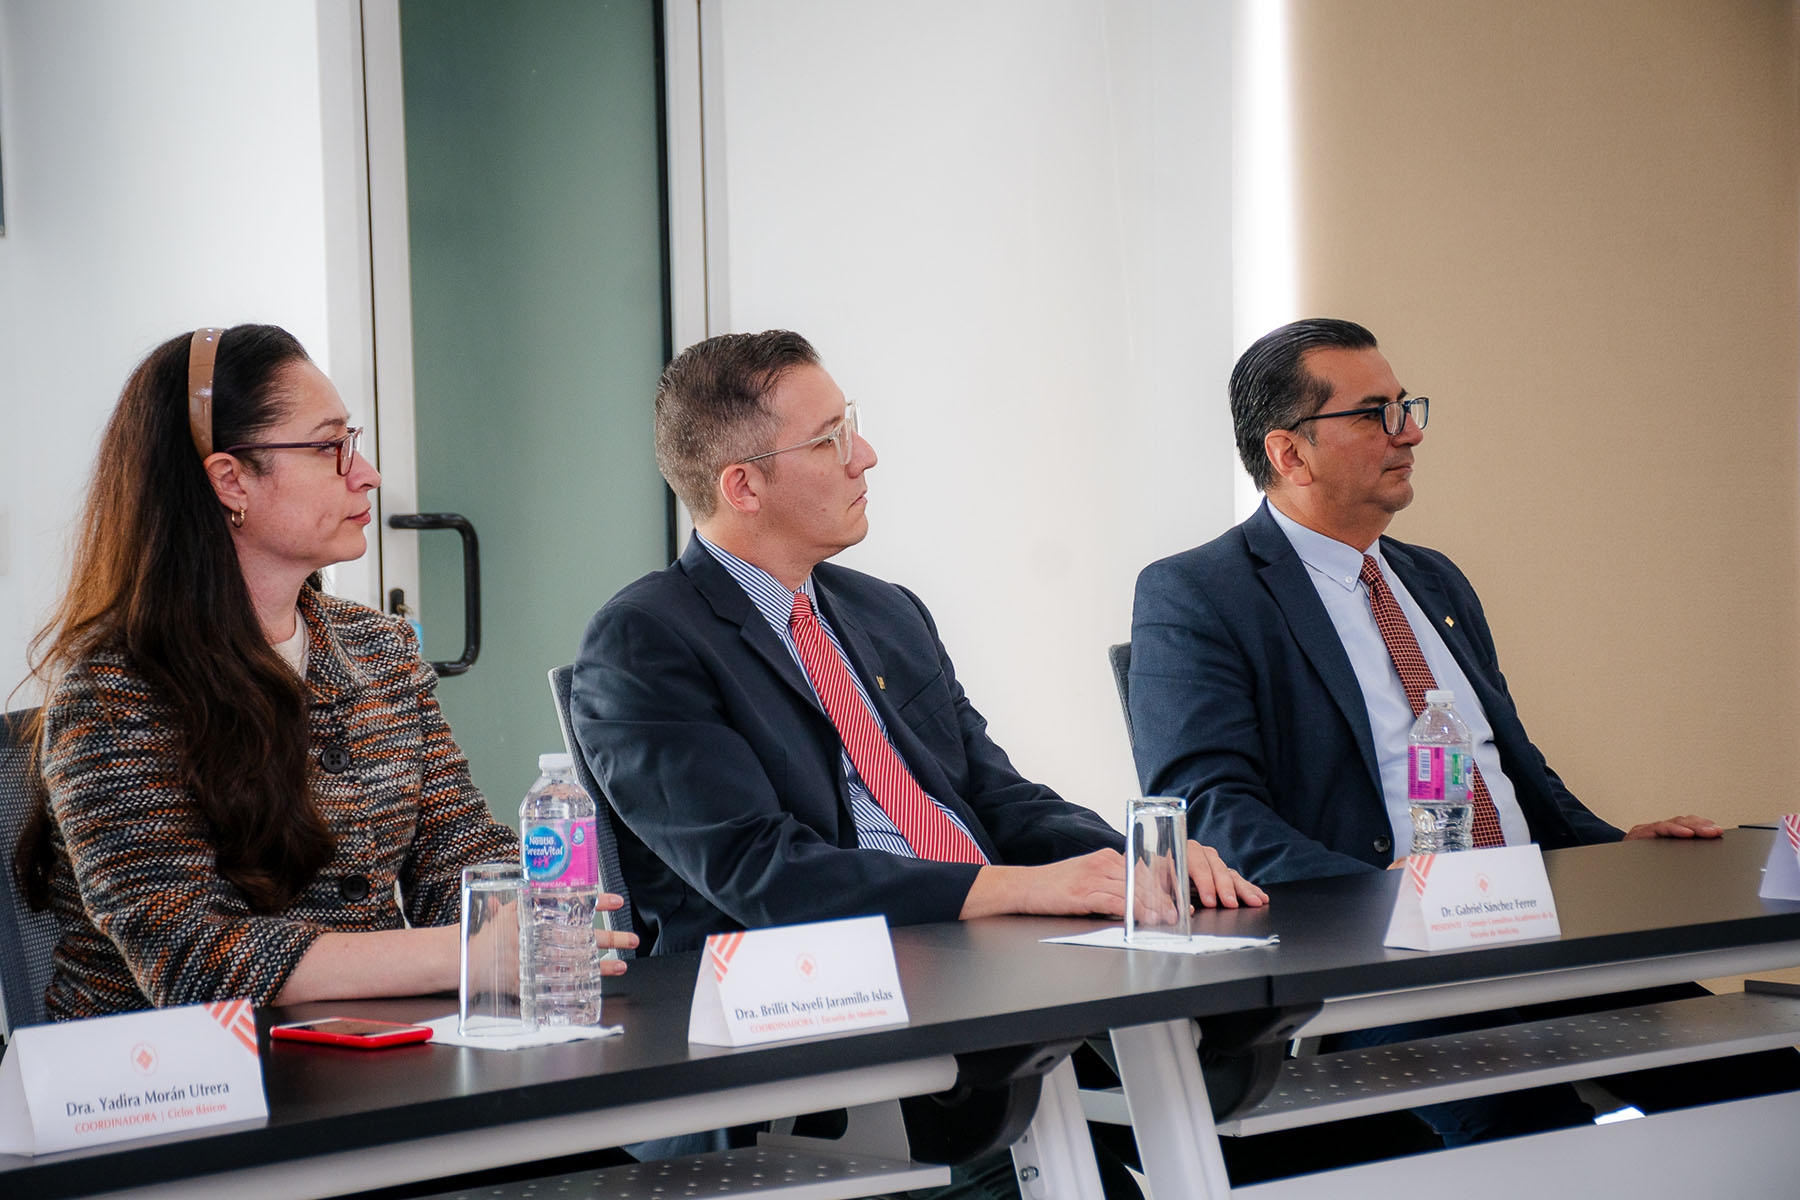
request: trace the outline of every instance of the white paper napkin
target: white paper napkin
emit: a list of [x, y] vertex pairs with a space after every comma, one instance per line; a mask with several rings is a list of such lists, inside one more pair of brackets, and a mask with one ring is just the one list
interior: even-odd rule
[[1278, 934], [1261, 937], [1237, 937], [1214, 935], [1194, 935], [1184, 941], [1170, 939], [1147, 943], [1126, 943], [1123, 926], [1114, 926], [1084, 934], [1040, 939], [1045, 943], [1090, 946], [1107, 948], [1195, 955], [1278, 944]]
[[487, 1049], [510, 1050], [555, 1044], [578, 1040], [590, 1040], [615, 1036], [623, 1032], [623, 1026], [558, 1026], [542, 1027], [530, 1033], [468, 1037], [457, 1032], [458, 1015], [452, 1014], [422, 1023], [432, 1030], [431, 1043]]

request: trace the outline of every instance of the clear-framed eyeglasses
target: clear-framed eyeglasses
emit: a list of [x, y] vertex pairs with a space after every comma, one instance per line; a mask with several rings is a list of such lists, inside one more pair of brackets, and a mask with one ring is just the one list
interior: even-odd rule
[[231, 453], [248, 450], [295, 449], [334, 450], [336, 455], [336, 473], [340, 476], [347, 476], [353, 463], [364, 427], [353, 427], [337, 438], [317, 441], [273, 443], [243, 443], [227, 447], [222, 452]]
[[844, 416], [830, 431], [817, 437], [798, 443], [750, 456], [738, 461], [748, 463], [791, 451], [816, 447], [828, 442], [833, 443], [839, 465], [847, 465], [854, 453], [854, 440], [859, 431], [857, 407], [854, 401], [846, 404]]
[[1403, 400], [1388, 401], [1380, 405], [1316, 414], [1302, 419], [1293, 426], [1295, 430], [1308, 421], [1345, 417], [1363, 416], [1380, 413], [1383, 431], [1389, 436], [1396, 436], [1402, 432], [1406, 418], [1410, 414], [1416, 427], [1422, 430], [1427, 425], [1430, 397], [1419, 396]]

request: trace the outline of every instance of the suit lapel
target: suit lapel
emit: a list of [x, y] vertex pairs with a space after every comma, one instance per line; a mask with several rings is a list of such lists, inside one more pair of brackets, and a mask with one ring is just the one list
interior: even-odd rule
[[1245, 535], [1252, 554], [1262, 563], [1257, 573], [1281, 609], [1295, 639], [1349, 725], [1378, 796], [1383, 790], [1366, 706], [1361, 689], [1338, 634], [1303, 563], [1283, 531], [1267, 511], [1267, 500], [1245, 524]]
[[885, 679], [885, 670], [881, 659], [862, 624], [829, 586], [814, 572], [814, 587], [825, 617], [837, 634], [853, 669], [861, 680], [885, 721], [892, 721], [893, 710], [887, 699], [885, 688], [877, 684], [877, 679]]
[[1492, 661], [1480, 657], [1465, 628], [1470, 613], [1454, 606], [1437, 570], [1405, 544], [1385, 543], [1384, 556], [1462, 670], [1486, 716], [1503, 767], [1533, 837], [1551, 847], [1579, 844], [1580, 840], [1542, 775], [1541, 759], [1529, 741], [1510, 697], [1503, 690], [1503, 680]]
[[683, 570], [720, 619], [737, 627], [745, 643], [791, 688], [808, 704], [824, 716], [824, 712], [802, 670], [738, 583], [696, 538], [691, 539], [679, 562]]
[[826, 617], [837, 633], [851, 667], [862, 682], [900, 759], [919, 785], [928, 795], [955, 813], [990, 860], [997, 860], [997, 851], [974, 812], [956, 791], [953, 781], [943, 774], [941, 754], [925, 744], [902, 716], [891, 693], [882, 685], [888, 671], [874, 641], [853, 611], [815, 572], [814, 585]]
[[1425, 568], [1405, 546], [1384, 540], [1383, 555], [1420, 608], [1431, 627], [1443, 642], [1478, 695], [1484, 710], [1490, 714], [1490, 724], [1495, 725], [1495, 695], [1488, 682], [1489, 669], [1477, 659], [1463, 626], [1456, 623], [1456, 613], [1436, 573]]
[[936, 761], [921, 744], [903, 719], [884, 685], [887, 670], [873, 640], [852, 610], [815, 572], [814, 585], [825, 617], [837, 634], [853, 671], [861, 682], [902, 759], [924, 789], [932, 793], [932, 787], [919, 775], [920, 765]]

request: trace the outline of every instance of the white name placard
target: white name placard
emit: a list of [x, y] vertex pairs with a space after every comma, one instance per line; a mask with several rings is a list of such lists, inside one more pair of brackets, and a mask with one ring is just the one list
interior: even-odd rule
[[1441, 854], [1410, 856], [1405, 862], [1404, 875], [1384, 942], [1388, 946], [1428, 951], [1556, 937], [1561, 932], [1540, 848], [1534, 844]]
[[0, 1153], [39, 1154], [267, 1116], [252, 1003], [239, 999], [17, 1029], [0, 1065]]
[[898, 979], [888, 927], [883, 916], [857, 918], [713, 935], [707, 939], [699, 971], [690, 1018], [689, 1041], [710, 1045], [741, 1046], [806, 1036], [906, 1023], [908, 1016]]
[[1787, 814], [1782, 817], [1769, 854], [1759, 894], [1764, 898], [1800, 900], [1800, 814]]

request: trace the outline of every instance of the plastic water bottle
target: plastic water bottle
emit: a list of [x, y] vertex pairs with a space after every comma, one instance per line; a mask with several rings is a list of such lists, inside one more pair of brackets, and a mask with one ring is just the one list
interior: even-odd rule
[[521, 852], [528, 895], [521, 918], [521, 1006], [526, 1025], [595, 1025], [600, 1021], [602, 976], [594, 926], [599, 891], [596, 843], [596, 810], [594, 802], [574, 779], [572, 760], [566, 752], [539, 755], [540, 775], [520, 805]]
[[1455, 712], [1451, 690], [1433, 690], [1426, 692], [1425, 705], [1408, 735], [1408, 794], [1413, 833], [1412, 854], [1453, 852], [1471, 849], [1473, 808], [1470, 798], [1473, 749], [1468, 728]]

